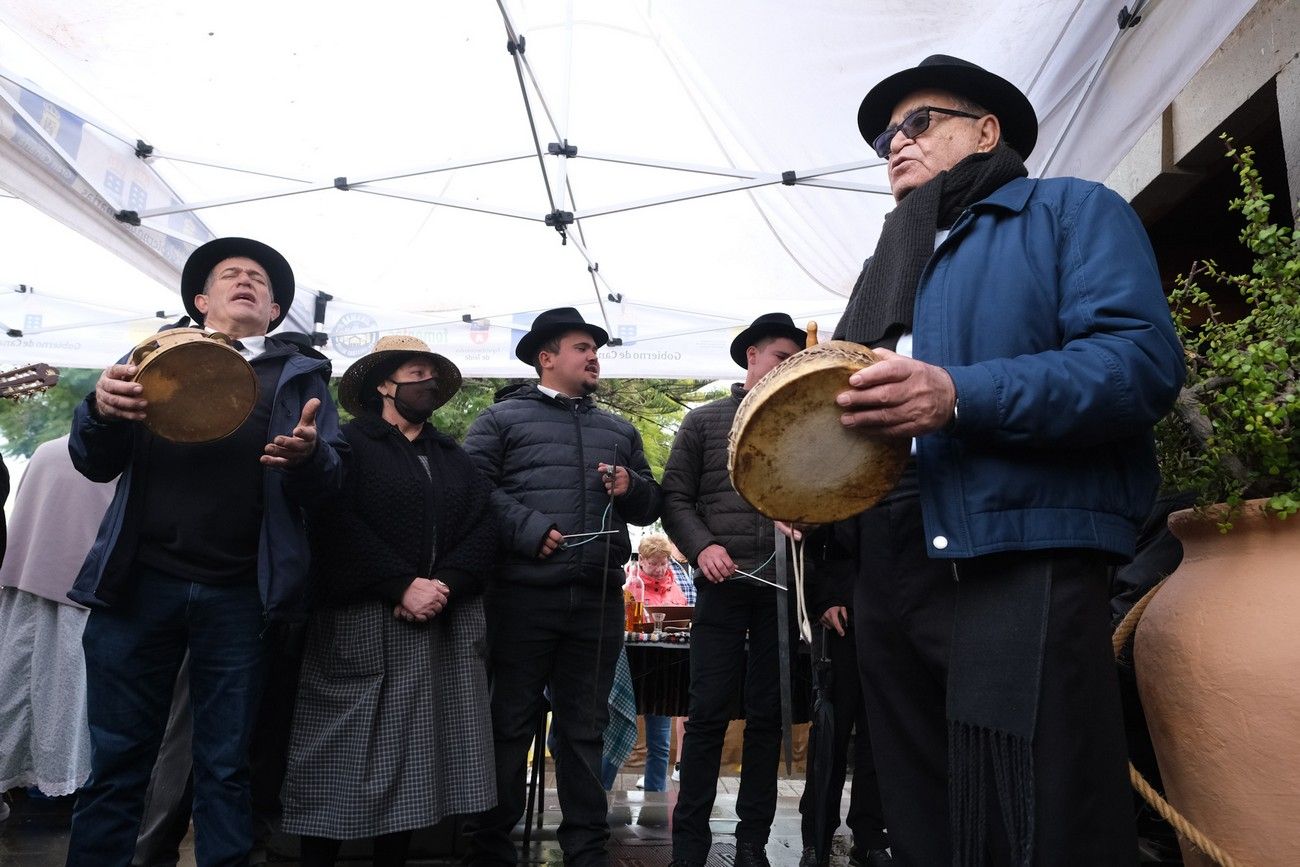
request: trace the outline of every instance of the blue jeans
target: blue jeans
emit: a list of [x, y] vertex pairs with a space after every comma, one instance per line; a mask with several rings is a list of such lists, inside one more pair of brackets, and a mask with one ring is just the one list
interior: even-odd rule
[[119, 867], [130, 864], [142, 818], [144, 795], [166, 723], [178, 669], [188, 648], [193, 722], [195, 860], [202, 867], [247, 864], [252, 842], [252, 819], [249, 784], [248, 747], [260, 693], [264, 663], [262, 605], [256, 585], [222, 586], [195, 583], [137, 567], [136, 588], [111, 608], [92, 610], [83, 637], [87, 676], [87, 708], [92, 750], [92, 775], [77, 797], [67, 860], [68, 867]]
[[645, 735], [647, 751], [645, 768], [644, 791], [662, 792], [667, 790], [667, 778], [672, 717], [646, 714], [644, 718]]

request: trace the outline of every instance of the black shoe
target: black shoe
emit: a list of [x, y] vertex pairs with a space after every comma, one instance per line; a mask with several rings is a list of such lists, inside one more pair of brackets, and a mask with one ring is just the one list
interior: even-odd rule
[[872, 849], [860, 850], [855, 848], [850, 851], [848, 863], [851, 867], [884, 867], [893, 863], [890, 853], [885, 849]]
[[757, 843], [736, 842], [736, 854], [734, 862], [735, 867], [771, 867], [765, 852], [765, 845]]
[[816, 849], [812, 846], [808, 846], [803, 848], [801, 857], [799, 863], [799, 867], [826, 867], [828, 860], [818, 861], [816, 854]]

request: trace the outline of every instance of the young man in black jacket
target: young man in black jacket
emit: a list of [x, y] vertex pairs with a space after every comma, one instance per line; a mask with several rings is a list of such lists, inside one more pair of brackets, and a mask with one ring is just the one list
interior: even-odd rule
[[537, 369], [540, 383], [509, 387], [471, 425], [464, 448], [493, 486], [492, 500], [501, 524], [503, 555], [487, 603], [498, 805], [470, 823], [470, 862], [477, 864], [516, 864], [518, 852], [509, 835], [524, 811], [525, 764], [548, 687], [553, 711], [559, 798], [563, 818], [557, 833], [567, 865], [606, 865], [607, 799], [601, 780], [602, 739], [615, 664], [623, 639], [623, 566], [631, 554], [627, 524], [647, 525], [659, 517], [662, 496], [646, 461], [639, 433], [627, 421], [596, 408], [591, 396], [599, 384], [598, 349], [609, 340], [605, 330], [585, 322], [574, 308], [559, 308], [541, 313], [517, 346], [516, 357]]
[[673, 819], [674, 864], [704, 865], [712, 842], [708, 823], [715, 797], [723, 740], [730, 718], [731, 700], [743, 676], [745, 687], [745, 730], [740, 791], [736, 807], [740, 822], [736, 829], [736, 867], [768, 864], [764, 851], [775, 812], [781, 731], [780, 722], [777, 602], [775, 589], [737, 574], [738, 569], [773, 582], [774, 524], [741, 499], [732, 486], [727, 468], [728, 435], [742, 397], [772, 368], [804, 347], [804, 334], [786, 313], [770, 313], [759, 317], [731, 343], [731, 356], [746, 372], [744, 383], [734, 384], [730, 395], [690, 411], [678, 433], [664, 472], [664, 525], [668, 534], [696, 567], [697, 598], [690, 647], [691, 683], [679, 792]]

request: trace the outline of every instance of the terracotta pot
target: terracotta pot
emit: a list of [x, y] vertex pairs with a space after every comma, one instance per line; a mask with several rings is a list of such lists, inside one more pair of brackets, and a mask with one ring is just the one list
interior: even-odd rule
[[[1254, 500], [1226, 535], [1220, 533], [1214, 521], [1184, 510], [1169, 517], [1169, 526], [1185, 547], [1185, 560], [1154, 598], [1137, 627], [1135, 649], [1137, 680], [1169, 801], [1228, 855], [1244, 865], [1300, 865], [1300, 519], [1280, 520], [1264, 515]], [[1215, 863], [1183, 841], [1183, 854], [1188, 866]]]

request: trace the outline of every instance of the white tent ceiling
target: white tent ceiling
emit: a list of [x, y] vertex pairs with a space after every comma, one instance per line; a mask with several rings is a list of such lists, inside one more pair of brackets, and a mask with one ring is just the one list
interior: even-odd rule
[[[36, 291], [0, 293], [0, 323], [16, 335], [0, 341], [0, 359], [99, 366], [159, 325], [154, 311], [179, 314], [175, 274], [193, 242], [215, 235], [244, 234], [272, 242], [294, 263], [300, 287], [291, 327], [312, 331], [315, 292], [329, 293], [323, 325], [339, 371], [384, 331], [414, 331], [448, 352], [468, 375], [523, 375], [511, 347], [537, 310], [572, 303], [624, 342], [604, 352], [606, 376], [725, 376], [735, 372], [724, 350], [736, 330], [759, 313], [778, 308], [832, 326], [891, 201], [883, 173], [855, 129], [856, 107], [871, 83], [934, 52], [959, 55], [999, 72], [1027, 90], [1043, 128], [1030, 172], [1103, 178], [1253, 4], [1247, 1], [1143, 4], [1141, 24], [1120, 33], [1115, 20], [1122, 3], [1087, 0], [916, 0], [904, 5], [827, 0], [702, 3], [685, 0], [513, 0], [467, 3], [381, 2], [361, 6], [243, 0], [203, 5], [159, 0], [65, 0], [52, 4], [0, 0], [0, 184], [19, 199], [0, 199], [0, 288], [25, 283]], [[542, 147], [566, 139], [578, 157], [537, 156], [523, 92]], [[566, 245], [543, 218], [556, 209], [579, 215]], [[112, 218], [124, 209], [145, 215], [137, 229]], [[104, 262], [103, 249], [135, 266], [126, 274]], [[506, 52], [508, 32], [525, 37], [522, 56]], [[137, 138], [155, 149], [146, 160], [134, 155]], [[172, 213], [171, 207], [255, 199]], [[71, 236], [32, 209], [74, 228]], [[864, 166], [810, 177], [822, 169]]]

